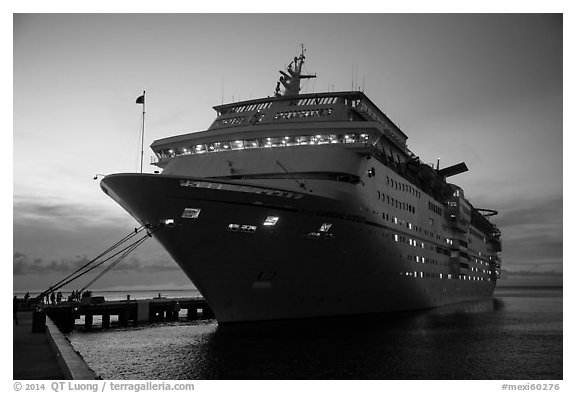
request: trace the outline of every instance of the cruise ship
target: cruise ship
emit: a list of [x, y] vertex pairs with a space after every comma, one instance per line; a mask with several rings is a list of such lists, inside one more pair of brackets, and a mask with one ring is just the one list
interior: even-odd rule
[[157, 158], [153, 164], [162, 169], [153, 174], [133, 173], [108, 175], [100, 182], [102, 190], [150, 230], [208, 302], [219, 323], [225, 323], [366, 314], [429, 308], [491, 297], [500, 274], [501, 232], [488, 218], [498, 212], [474, 207], [459, 186], [446, 182], [449, 177], [468, 171], [464, 162], [443, 168], [422, 162], [407, 146], [407, 136], [361, 90], [302, 94], [301, 81], [316, 76], [303, 73], [304, 49], [281, 74], [273, 96], [215, 106], [216, 118], [207, 130], [156, 140], [151, 146]]

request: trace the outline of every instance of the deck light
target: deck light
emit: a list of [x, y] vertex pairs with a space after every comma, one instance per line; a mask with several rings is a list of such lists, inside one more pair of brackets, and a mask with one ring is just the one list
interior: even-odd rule
[[198, 218], [201, 211], [201, 209], [199, 208], [185, 208], [182, 214], [182, 218], [187, 218], [194, 219]]
[[268, 216], [265, 220], [263, 224], [265, 226], [275, 226], [279, 219], [279, 217], [275, 216]]

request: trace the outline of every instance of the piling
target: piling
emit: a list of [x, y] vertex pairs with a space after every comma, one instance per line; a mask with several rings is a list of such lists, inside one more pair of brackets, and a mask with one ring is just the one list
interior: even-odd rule
[[85, 299], [80, 303], [76, 302], [72, 303], [67, 302], [57, 305], [46, 307], [46, 312], [63, 333], [68, 333], [74, 329], [76, 320], [84, 316], [84, 329], [94, 329], [94, 316], [102, 316], [102, 328], [110, 328], [111, 324], [111, 315], [118, 315], [118, 326], [125, 327], [146, 322], [169, 321], [178, 321], [181, 309], [186, 310], [186, 320], [214, 318], [214, 315], [205, 299], [201, 298], [180, 298], [176, 299], [158, 298], [143, 300], [131, 300], [127, 299], [122, 301], [106, 301], [101, 297], [97, 297], [95, 302]]
[[109, 328], [110, 326], [110, 314], [103, 314], [102, 317], [102, 327], [105, 328]]

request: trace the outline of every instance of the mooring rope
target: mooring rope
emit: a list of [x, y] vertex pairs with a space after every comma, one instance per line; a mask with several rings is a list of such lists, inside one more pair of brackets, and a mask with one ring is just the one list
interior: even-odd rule
[[95, 282], [99, 279], [105, 274], [117, 265], [127, 256], [149, 238], [148, 234], [147, 236], [141, 238], [126, 249], [126, 251], [121, 255], [113, 262], [109, 265], [92, 280], [81, 289], [77, 293], [81, 293], [89, 287]]
[[103, 260], [86, 270], [67, 280], [59, 285], [50, 292], [56, 291], [64, 286], [88, 273], [115, 257], [127, 250], [143, 239], [147, 238], [150, 235], [146, 234], [146, 235], [117, 252]]
[[[76, 270], [67, 276], [56, 283], [36, 297], [36, 299], [41, 299], [45, 296], [60, 289], [63, 286], [92, 270], [94, 267], [82, 273], [77, 274], [98, 260], [138, 234], [146, 227], [141, 225], [139, 228], [136, 228], [127, 235], [93, 259]], [[112, 256], [99, 263], [95, 267], [100, 266], [104, 262], [119, 254], [117, 253]], [[131, 246], [128, 246], [122, 250], [124, 250]], [[149, 235], [147, 233], [146, 237]]]

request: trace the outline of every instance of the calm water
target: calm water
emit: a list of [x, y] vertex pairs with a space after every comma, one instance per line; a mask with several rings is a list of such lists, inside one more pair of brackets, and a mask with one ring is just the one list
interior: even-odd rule
[[70, 335], [70, 341], [96, 373], [105, 379], [543, 379], [562, 379], [562, 345], [563, 341], [562, 290], [553, 288], [498, 288], [493, 299], [424, 311], [381, 315], [373, 317], [286, 322], [272, 322], [235, 326], [218, 326], [215, 321], [166, 323], [94, 332], [75, 332]]

